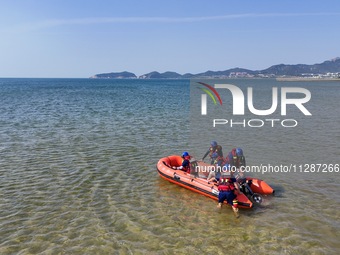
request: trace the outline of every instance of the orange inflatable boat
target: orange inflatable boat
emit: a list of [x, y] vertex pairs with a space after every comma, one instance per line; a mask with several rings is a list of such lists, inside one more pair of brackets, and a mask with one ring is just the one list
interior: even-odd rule
[[[201, 161], [191, 161], [191, 172], [187, 173], [181, 170], [176, 170], [172, 169], [173, 166], [177, 167], [182, 165], [182, 157], [177, 155], [174, 155], [166, 157], [160, 159], [157, 164], [157, 169], [160, 176], [165, 179], [171, 182], [186, 188], [204, 195], [213, 199], [218, 200], [218, 196], [219, 192], [216, 183], [207, 180], [207, 176], [209, 175], [209, 171], [197, 171], [197, 169], [211, 169], [212, 166]], [[267, 195], [274, 194], [275, 190], [268, 185], [265, 181], [255, 178], [249, 177], [243, 178], [242, 173], [238, 172], [232, 173], [240, 185], [241, 193], [237, 195], [238, 204], [240, 208], [253, 208], [253, 202], [258, 203], [262, 202], [262, 195]]]
[[[218, 195], [219, 193], [217, 185], [213, 182], [210, 182], [206, 179], [209, 173], [201, 173], [195, 172], [193, 165], [197, 164], [209, 166], [203, 162], [198, 162], [192, 163], [192, 169], [191, 173], [187, 173], [181, 170], [176, 170], [172, 169], [172, 165], [177, 167], [182, 164], [182, 157], [176, 155], [165, 157], [160, 159], [157, 164], [157, 170], [161, 177], [171, 182], [186, 188], [204, 195], [213, 199], [218, 200]], [[237, 195], [238, 207], [243, 208], [252, 208], [253, 203], [245, 194], [241, 193]]]

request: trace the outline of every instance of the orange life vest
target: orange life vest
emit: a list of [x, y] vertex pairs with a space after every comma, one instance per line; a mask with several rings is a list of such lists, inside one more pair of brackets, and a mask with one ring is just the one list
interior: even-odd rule
[[218, 190], [221, 191], [231, 191], [235, 190], [235, 188], [234, 184], [230, 182], [230, 179], [221, 179], [220, 183], [218, 187]]

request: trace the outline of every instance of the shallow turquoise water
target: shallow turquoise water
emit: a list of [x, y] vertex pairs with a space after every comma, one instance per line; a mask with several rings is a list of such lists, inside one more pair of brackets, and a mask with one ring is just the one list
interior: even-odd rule
[[[156, 172], [156, 163], [161, 157], [187, 150], [198, 156], [204, 153], [212, 137], [209, 132], [202, 134], [201, 139], [191, 139], [196, 127], [190, 125], [189, 80], [107, 80], [72, 79], [0, 79], [0, 254], [226, 254], [338, 254], [340, 250], [339, 239], [340, 224], [339, 173], [311, 173], [279, 174], [273, 173], [256, 176], [264, 179], [278, 191], [275, 197], [266, 197], [263, 206], [248, 211], [242, 210], [240, 219], [234, 219], [231, 209], [226, 207], [218, 212], [215, 201], [179, 187], [161, 179]], [[310, 105], [314, 119], [293, 130], [275, 129], [258, 131], [233, 129], [218, 137], [226, 152], [234, 146], [243, 146], [249, 164], [288, 162], [295, 163], [307, 162], [339, 163], [340, 150], [339, 117], [338, 98], [339, 88], [337, 84], [299, 85], [310, 86], [314, 103]]]

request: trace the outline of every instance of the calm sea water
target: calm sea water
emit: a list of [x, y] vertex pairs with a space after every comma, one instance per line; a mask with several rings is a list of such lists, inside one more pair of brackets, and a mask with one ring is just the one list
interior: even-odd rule
[[[339, 173], [282, 173], [252, 174], [265, 180], [277, 190], [276, 196], [266, 197], [263, 205], [250, 210], [242, 210], [240, 219], [235, 219], [230, 208], [225, 207], [218, 212], [215, 201], [160, 179], [156, 171], [156, 162], [162, 157], [188, 150], [199, 158], [204, 154], [211, 140], [218, 139], [226, 153], [235, 145], [243, 148], [249, 164], [315, 163], [334, 164], [339, 163], [340, 149], [340, 136], [339, 83], [334, 82], [300, 83], [279, 83], [273, 80], [237, 80], [232, 82], [240, 86], [253, 86], [264, 93], [271, 86], [295, 86], [308, 88], [313, 95], [309, 109], [313, 114], [312, 118], [302, 120], [298, 127], [290, 129], [278, 128], [251, 129], [227, 128], [220, 134], [214, 134], [209, 130], [201, 134], [200, 139], [192, 135], [203, 127], [190, 125], [189, 80], [101, 80], [79, 79], [0, 79], [0, 254], [276, 254], [340, 254], [340, 201], [339, 194], [340, 182]], [[259, 104], [267, 105], [265, 100]]]

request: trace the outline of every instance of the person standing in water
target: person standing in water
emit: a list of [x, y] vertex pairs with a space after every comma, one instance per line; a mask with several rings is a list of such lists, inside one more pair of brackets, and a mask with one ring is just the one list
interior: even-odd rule
[[237, 197], [235, 193], [237, 189], [234, 183], [236, 183], [236, 179], [234, 178], [228, 177], [230, 178], [224, 178], [224, 177], [219, 180], [218, 187], [219, 192], [218, 199], [218, 203], [217, 208], [221, 208], [224, 201], [226, 200], [228, 204], [230, 204], [236, 217], [238, 218], [239, 216], [238, 202], [236, 198]]

